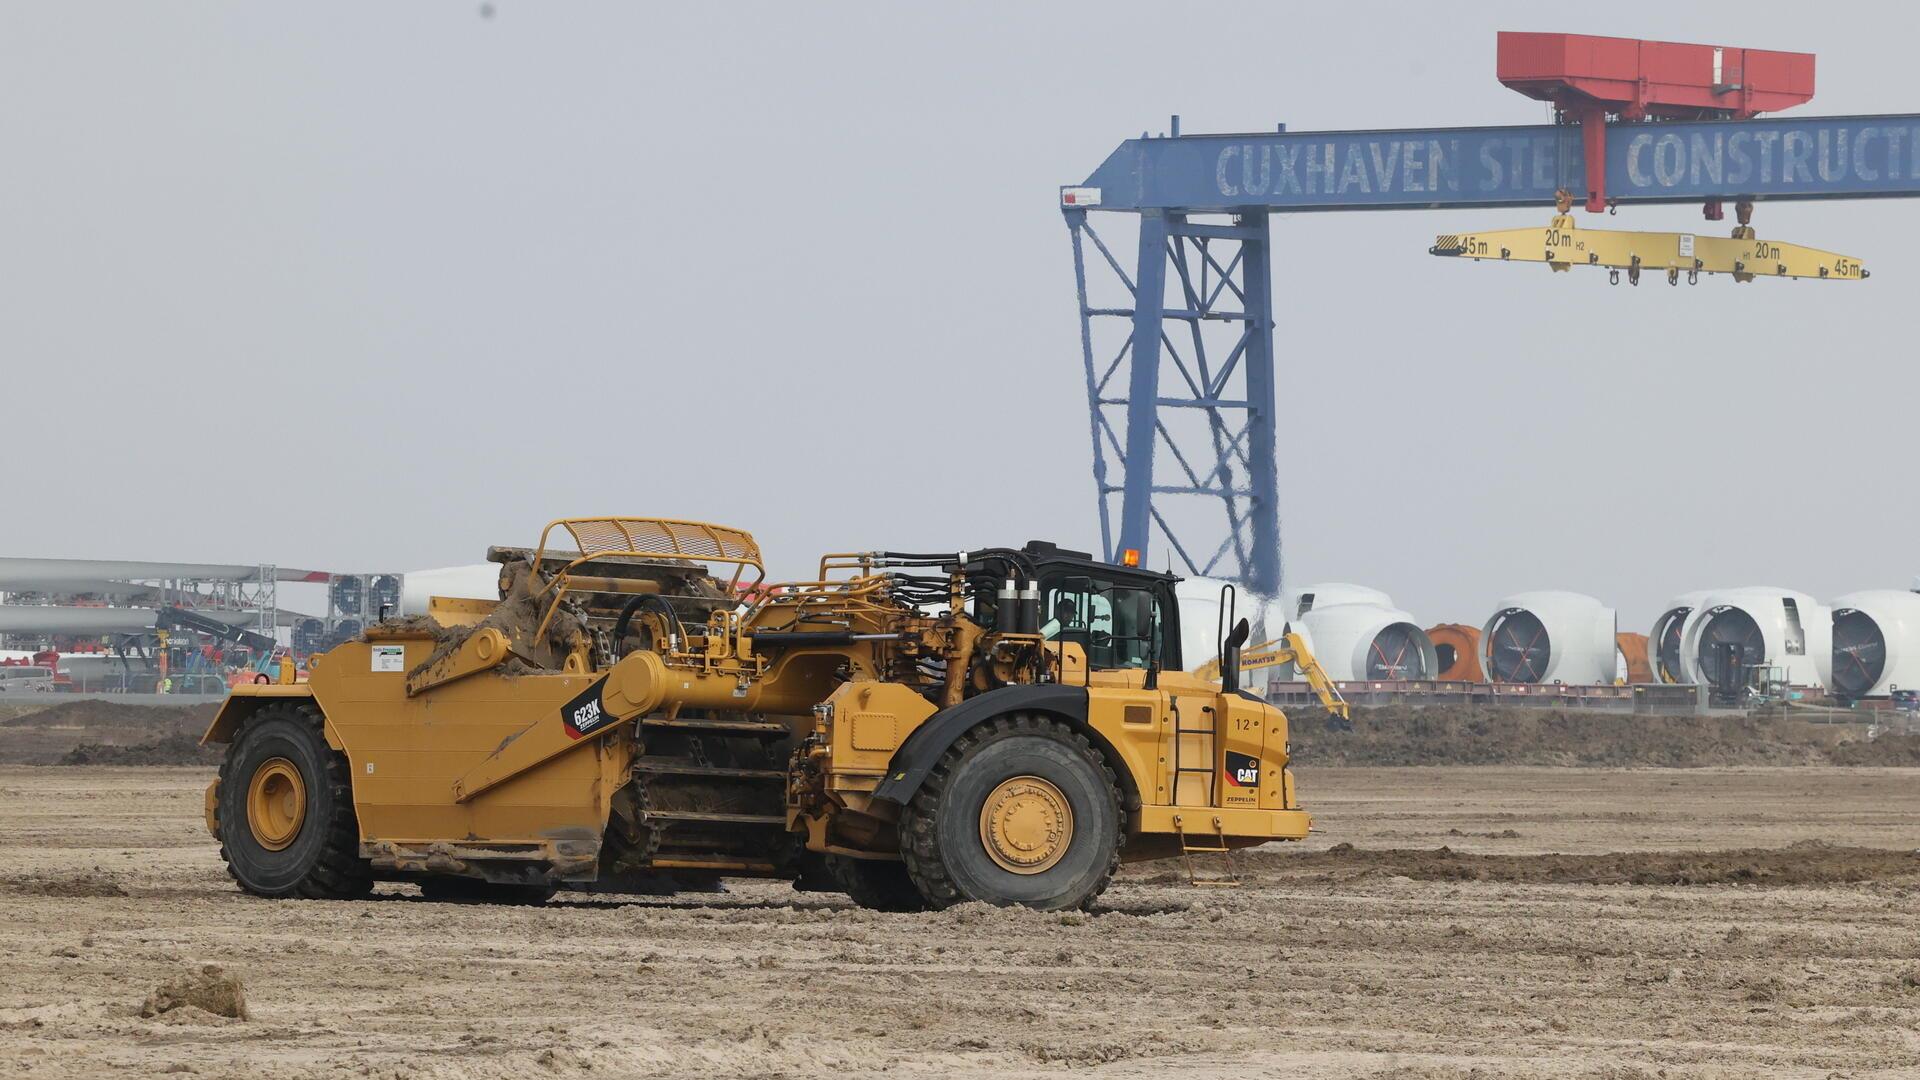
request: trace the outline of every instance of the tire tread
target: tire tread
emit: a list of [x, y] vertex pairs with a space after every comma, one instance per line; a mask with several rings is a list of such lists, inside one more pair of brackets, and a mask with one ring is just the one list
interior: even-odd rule
[[1082, 734], [1066, 724], [1043, 715], [1014, 713], [992, 718], [962, 734], [937, 761], [923, 784], [903, 809], [900, 828], [902, 858], [911, 879], [931, 908], [943, 909], [966, 900], [940, 856], [937, 835], [941, 799], [956, 769], [975, 749], [991, 740], [1023, 734], [1045, 738], [1073, 748], [1101, 772], [1118, 826], [1115, 847], [1104, 873], [1079, 906], [1084, 908], [1105, 891], [1120, 865], [1120, 851], [1126, 843], [1125, 819], [1116, 776], [1102, 753]]
[[308, 779], [324, 784], [331, 797], [331, 819], [323, 823], [326, 836], [317, 860], [302, 878], [288, 890], [266, 891], [252, 887], [234, 870], [233, 859], [221, 823], [221, 855], [230, 875], [243, 890], [254, 895], [277, 898], [354, 899], [367, 896], [373, 888], [372, 866], [359, 856], [359, 835], [347, 758], [326, 743], [323, 714], [314, 704], [289, 702], [266, 705], [249, 716], [231, 743], [219, 771], [219, 809], [244, 808], [244, 790], [249, 779], [233, 776], [238, 750], [250, 729], [278, 717], [294, 721], [317, 748], [324, 770], [323, 777]]

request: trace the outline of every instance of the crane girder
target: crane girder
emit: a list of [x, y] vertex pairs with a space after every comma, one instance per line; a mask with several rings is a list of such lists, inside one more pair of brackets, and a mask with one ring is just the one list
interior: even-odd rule
[[1641, 272], [1665, 272], [1671, 283], [1686, 275], [1691, 283], [1702, 274], [1728, 274], [1743, 282], [1760, 276], [1860, 281], [1870, 276], [1859, 259], [1829, 251], [1752, 236], [1720, 237], [1688, 233], [1587, 229], [1578, 228], [1572, 214], [1560, 214], [1544, 228], [1525, 228], [1439, 235], [1430, 254], [1484, 260], [1546, 263], [1556, 273], [1580, 265], [1628, 271], [1636, 283]]
[[[1061, 187], [1062, 206], [1111, 211], [1162, 209], [1188, 213], [1306, 212], [1553, 205], [1557, 190], [1589, 191], [1587, 149], [1577, 124], [1346, 131], [1282, 131], [1143, 137], [1126, 141], [1080, 184]], [[1920, 114], [1610, 123], [1595, 177], [1604, 176], [1608, 201], [1620, 204], [1699, 203], [1707, 199], [1794, 200], [1920, 196]]]
[[[1751, 118], [1805, 100], [1813, 86], [1793, 70], [1743, 75], [1749, 57], [1786, 55], [1682, 45], [1648, 51], [1635, 42], [1602, 41], [1591, 55], [1647, 75], [1614, 98], [1591, 98], [1600, 70], [1565, 62], [1598, 39], [1549, 40], [1543, 64], [1537, 39], [1520, 40], [1511, 64], [1503, 37], [1501, 77], [1525, 93], [1582, 94], [1584, 107], [1536, 125], [1322, 131], [1273, 130], [1183, 135], [1174, 116], [1167, 135], [1126, 140], [1080, 182], [1061, 186], [1057, 197], [1072, 239], [1102, 550], [1116, 561], [1129, 549], [1151, 562], [1155, 540], [1191, 574], [1236, 580], [1265, 595], [1276, 595], [1283, 577], [1279, 529], [1278, 392], [1273, 285], [1271, 213], [1545, 207], [1581, 200], [1590, 209], [1690, 203], [1719, 221], [1723, 202], [1920, 197], [1920, 114]], [[1435, 253], [1543, 262], [1556, 271], [1592, 264], [1637, 281], [1641, 269], [1670, 270], [1669, 281], [1706, 273], [1861, 280], [1868, 275], [1856, 258], [1757, 238], [1744, 228], [1731, 239], [1675, 233], [1576, 233], [1565, 251], [1541, 229], [1476, 234], [1472, 251], [1455, 236]], [[1102, 214], [1137, 219], [1136, 261], [1101, 238], [1092, 222]], [[1740, 86], [1724, 85], [1717, 70], [1686, 66], [1719, 58], [1743, 74]], [[1813, 57], [1794, 54], [1787, 61], [1810, 68]], [[1699, 108], [1700, 95], [1725, 107]]]

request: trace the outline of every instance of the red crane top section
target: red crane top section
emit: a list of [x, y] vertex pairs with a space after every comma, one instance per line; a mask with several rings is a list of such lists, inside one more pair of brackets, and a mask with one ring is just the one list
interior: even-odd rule
[[[1815, 56], [1808, 54], [1571, 34], [1502, 31], [1497, 34], [1497, 76], [1504, 85], [1527, 96], [1553, 103], [1564, 119], [1581, 124], [1586, 162], [1604, 162], [1607, 121], [1610, 114], [1625, 122], [1690, 119], [1744, 119], [1806, 103], [1814, 94]], [[1587, 178], [1586, 209], [1596, 213], [1608, 208], [1604, 174], [1595, 168]], [[1703, 209], [1708, 220], [1722, 219], [1719, 200], [1708, 200]]]
[[1649, 119], [1750, 118], [1759, 113], [1778, 111], [1810, 101], [1815, 89], [1815, 58], [1813, 54], [1555, 33], [1499, 32], [1497, 43], [1497, 74], [1503, 84], [1529, 97], [1549, 101], [1570, 114], [1598, 106], [1627, 120]]

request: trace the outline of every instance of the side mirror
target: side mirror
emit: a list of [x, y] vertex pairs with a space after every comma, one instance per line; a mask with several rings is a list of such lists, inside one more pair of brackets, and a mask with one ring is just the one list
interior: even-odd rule
[[1245, 619], [1240, 619], [1223, 643], [1221, 663], [1222, 692], [1231, 693], [1240, 689], [1239, 680], [1242, 649], [1250, 635], [1250, 623]]

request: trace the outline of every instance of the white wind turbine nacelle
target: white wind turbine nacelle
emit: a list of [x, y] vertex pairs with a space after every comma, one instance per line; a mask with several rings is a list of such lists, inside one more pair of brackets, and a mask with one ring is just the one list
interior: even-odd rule
[[[1232, 631], [1232, 625], [1223, 623], [1221, 618], [1223, 589], [1230, 582], [1207, 578], [1186, 578], [1175, 583], [1175, 595], [1179, 610], [1182, 663], [1189, 670], [1219, 657], [1221, 636]], [[1281, 601], [1235, 586], [1231, 599], [1234, 619], [1247, 619], [1251, 633], [1247, 643], [1250, 647], [1279, 637], [1285, 626]]]
[[[1439, 670], [1436, 650], [1429, 636], [1412, 615], [1389, 604], [1367, 601], [1329, 603], [1317, 598], [1311, 608], [1291, 622], [1331, 680], [1340, 681], [1422, 680], [1435, 678]], [[1385, 597], [1375, 590], [1362, 591]], [[1291, 669], [1283, 674], [1293, 678]]]
[[[1411, 615], [1394, 607], [1389, 595], [1379, 590], [1346, 583], [1325, 583], [1284, 590], [1280, 597], [1264, 597], [1241, 590], [1234, 595], [1235, 617], [1247, 619], [1252, 627], [1249, 645], [1275, 640], [1290, 629], [1298, 632], [1331, 678], [1344, 681], [1432, 678], [1439, 670], [1433, 644]], [[1175, 585], [1182, 625], [1183, 662], [1191, 669], [1219, 656], [1221, 580], [1186, 579]], [[1282, 682], [1298, 678], [1294, 664], [1273, 670]]]
[[1672, 684], [1684, 682], [1685, 666], [1682, 659], [1682, 633], [1688, 617], [1713, 590], [1694, 590], [1676, 596], [1663, 607], [1661, 615], [1655, 620], [1648, 639], [1648, 658], [1657, 682]]
[[[1368, 603], [1392, 609], [1392, 598], [1380, 590], [1347, 583], [1324, 583], [1283, 590], [1278, 597], [1265, 596], [1237, 587], [1233, 597], [1235, 619], [1244, 618], [1250, 622], [1249, 646], [1280, 638], [1304, 609], [1335, 604]], [[1175, 590], [1181, 616], [1183, 659], [1189, 668], [1218, 656], [1219, 648], [1221, 601], [1226, 580], [1206, 578], [1186, 578], [1176, 583]]]
[[[1220, 650], [1220, 617], [1223, 586], [1228, 582], [1206, 578], [1186, 578], [1175, 583], [1175, 596], [1179, 611], [1182, 664], [1188, 669], [1196, 668], [1218, 657]], [[1247, 596], [1236, 587], [1233, 599], [1237, 618], [1252, 616]], [[1261, 640], [1256, 627], [1254, 641]], [[1224, 632], [1230, 632], [1233, 627], [1227, 625]]]
[[1281, 622], [1291, 622], [1315, 608], [1341, 604], [1372, 604], [1385, 608], [1393, 608], [1393, 600], [1383, 591], [1351, 583], [1329, 582], [1282, 590], [1280, 597]]
[[1613, 683], [1617, 668], [1616, 611], [1592, 596], [1565, 591], [1541, 591], [1516, 594], [1502, 600], [1482, 631], [1482, 665], [1490, 681], [1511, 683], [1596, 685]]
[[1835, 695], [1848, 701], [1889, 697], [1892, 691], [1920, 689], [1920, 593], [1896, 590], [1863, 590], [1840, 596], [1833, 602], [1831, 680], [1827, 685]]
[[[1223, 589], [1229, 582], [1208, 578], [1185, 578], [1175, 584], [1175, 594], [1180, 613], [1182, 661], [1186, 669], [1196, 668], [1219, 656], [1221, 635], [1232, 631], [1232, 625], [1224, 625], [1221, 618]], [[1236, 586], [1232, 598], [1234, 620], [1246, 619], [1250, 625], [1249, 647], [1279, 638], [1286, 631], [1290, 618], [1289, 600], [1263, 596]], [[1360, 590], [1368, 595], [1385, 597], [1375, 590]], [[1300, 590], [1292, 590], [1293, 603], [1297, 604]], [[1358, 590], [1358, 586], [1335, 586], [1340, 589]]]
[[1729, 682], [1736, 673], [1725, 670], [1732, 657], [1745, 667], [1778, 668], [1789, 685], [1827, 687], [1831, 675], [1833, 656], [1833, 611], [1806, 593], [1767, 585], [1716, 590], [1707, 594], [1688, 616], [1682, 630], [1681, 659], [1686, 682], [1716, 686]]

